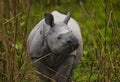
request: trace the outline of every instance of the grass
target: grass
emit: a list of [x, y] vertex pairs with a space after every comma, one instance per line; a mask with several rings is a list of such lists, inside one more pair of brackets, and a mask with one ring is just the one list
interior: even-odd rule
[[75, 70], [73, 77], [73, 82], [119, 82], [120, 80], [120, 30], [119, 26], [120, 22], [119, 9], [119, 0], [114, 1], [104, 0], [86, 0], [83, 2], [68, 0], [65, 1], [61, 0], [62, 1], [58, 3], [56, 0], [53, 0], [54, 3], [51, 2], [51, 0], [35, 0], [37, 1], [31, 0], [0, 0], [0, 82], [38, 82], [39, 80], [37, 73], [32, 63], [27, 55], [26, 44], [27, 37], [29, 33], [35, 25], [36, 24], [41, 20], [46, 12], [50, 12], [54, 10], [58, 10], [64, 13], [65, 13], [69, 10], [71, 11], [72, 15], [72, 17], [76, 19], [80, 25], [83, 38], [84, 46], [83, 53], [83, 57], [80, 64], [79, 64]]

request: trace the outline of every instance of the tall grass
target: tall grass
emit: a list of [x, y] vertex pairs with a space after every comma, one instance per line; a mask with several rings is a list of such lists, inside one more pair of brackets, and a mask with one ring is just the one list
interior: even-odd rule
[[70, 0], [63, 1], [65, 0], [56, 1], [58, 0], [35, 0], [0, 0], [0, 82], [38, 82], [39, 80], [37, 73], [30, 60], [29, 61], [29, 56], [27, 56], [26, 43], [27, 37], [32, 28], [34, 27], [36, 23], [42, 19], [45, 12], [49, 12], [54, 10], [56, 9], [62, 12], [66, 12], [71, 9], [72, 15], [76, 20], [77, 20], [81, 27], [81, 30], [83, 37], [84, 44], [83, 55], [81, 62], [76, 69], [73, 76], [73, 82], [94, 82], [92, 81], [99, 82], [119, 82], [120, 80], [120, 33], [119, 22], [120, 24], [119, 16], [120, 18], [119, 13], [120, 13], [116, 5], [119, 7], [118, 2], [119, 4], [119, 0], [114, 1], [104, 0], [86, 0], [82, 2], [82, 0], [78, 0], [74, 1]]
[[[119, 82], [120, 80], [120, 59], [119, 61], [120, 55], [120, 51], [119, 44], [120, 38], [119, 40], [120, 35], [120, 31], [116, 17], [116, 12], [113, 7], [112, 2], [107, 0], [92, 0], [94, 1], [89, 1], [91, 2], [91, 6], [87, 4], [83, 4], [81, 1], [80, 4], [81, 8], [83, 12], [87, 19], [88, 19], [86, 24], [83, 29], [85, 29], [83, 33], [84, 43], [83, 59], [80, 65], [79, 66], [80, 68], [77, 68], [74, 76], [75, 82], [83, 81], [84, 82], [88, 81], [89, 82], [94, 82], [92, 81], [99, 82]], [[90, 30], [86, 32], [85, 30]], [[79, 74], [78, 73], [77, 75], [78, 71], [80, 71]], [[79, 69], [81, 68], [81, 70]]]
[[35, 75], [33, 68], [31, 67], [31, 63], [28, 59], [27, 55], [26, 54], [26, 41], [28, 34], [28, 26], [30, 11], [30, 1], [28, 0], [23, 1], [17, 0], [1, 0], [0, 3], [0, 9], [1, 7], [0, 13], [1, 11], [0, 18], [0, 52], [1, 52], [0, 55], [0, 82], [32, 82], [35, 78], [37, 82], [37, 80], [35, 76], [31, 76], [34, 74]]

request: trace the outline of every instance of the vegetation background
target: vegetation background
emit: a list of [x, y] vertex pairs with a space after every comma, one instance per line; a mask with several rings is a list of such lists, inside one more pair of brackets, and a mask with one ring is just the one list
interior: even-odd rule
[[120, 82], [120, 25], [119, 27], [120, 21], [120, 0], [0, 0], [0, 82], [38, 82], [39, 80], [37, 73], [32, 63], [27, 55], [26, 50], [26, 40], [28, 35], [34, 26], [44, 17], [44, 13], [50, 12], [54, 10], [57, 10], [63, 13], [67, 13], [70, 10], [73, 18], [77, 20], [77, 21], [80, 25], [84, 43], [83, 56], [81, 62], [75, 70], [72, 78], [74, 82]]

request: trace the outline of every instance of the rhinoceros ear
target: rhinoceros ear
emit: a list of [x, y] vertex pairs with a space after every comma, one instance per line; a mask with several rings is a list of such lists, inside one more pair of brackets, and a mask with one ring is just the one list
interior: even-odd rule
[[47, 13], [43, 16], [45, 16], [45, 20], [46, 24], [47, 24], [51, 27], [55, 26], [54, 25], [54, 19], [52, 14]]
[[69, 11], [66, 16], [65, 20], [64, 21], [65, 24], [67, 24], [70, 18], [70, 11]]

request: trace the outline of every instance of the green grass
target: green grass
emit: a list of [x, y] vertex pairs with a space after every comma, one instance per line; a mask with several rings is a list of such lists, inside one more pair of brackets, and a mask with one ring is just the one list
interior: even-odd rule
[[76, 19], [79, 24], [80, 25], [83, 38], [84, 47], [83, 50], [83, 57], [80, 63], [75, 70], [72, 78], [74, 82], [104, 82], [102, 81], [109, 82], [119, 82], [120, 80], [120, 26], [119, 28], [120, 21], [119, 0], [115, 0], [111, 1], [107, 0], [85, 0], [84, 3], [80, 2], [79, 1], [79, 0], [74, 1], [70, 0], [63, 0], [59, 3], [55, 0], [23, 0], [19, 0], [17, 3], [17, 0], [11, 0], [5, 1], [7, 0], [1, 0], [0, 3], [0, 82], [38, 82], [39, 80], [38, 76], [32, 63], [27, 55], [26, 43], [27, 37], [30, 32], [35, 25], [44, 17], [44, 13], [54, 11], [52, 10], [57, 10], [63, 13], [67, 13], [70, 9], [72, 17]]

